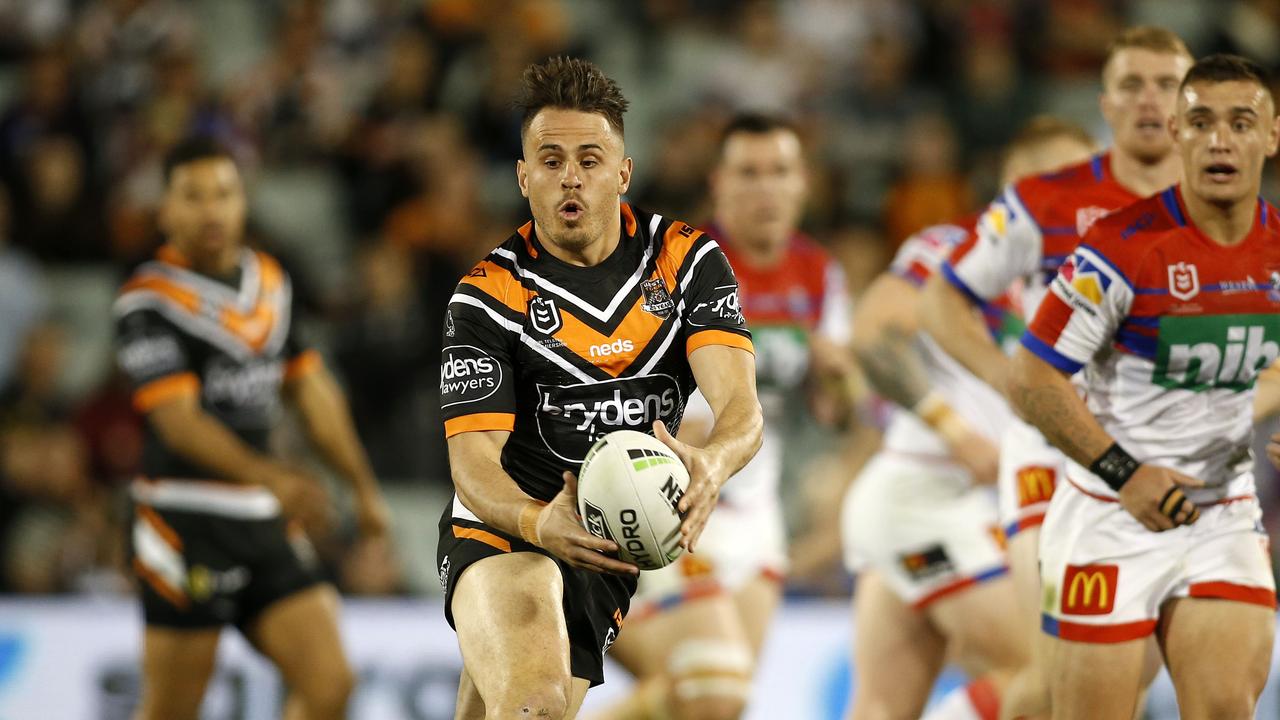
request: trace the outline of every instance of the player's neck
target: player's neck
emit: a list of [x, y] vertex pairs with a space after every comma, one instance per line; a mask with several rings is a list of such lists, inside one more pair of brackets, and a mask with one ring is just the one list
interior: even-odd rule
[[734, 251], [744, 262], [753, 267], [760, 267], [767, 268], [779, 263], [785, 254], [787, 246], [787, 242], [752, 242], [748, 239], [752, 236], [750, 232], [722, 216], [717, 216], [715, 220], [716, 225], [724, 235], [723, 240], [732, 247]]
[[240, 248], [238, 244], [231, 244], [214, 253], [202, 253], [189, 251], [176, 244], [170, 244], [173, 248], [193, 271], [210, 277], [223, 278], [230, 276], [238, 268], [240, 253]]
[[1240, 244], [1248, 235], [1252, 229], [1257, 211], [1256, 193], [1250, 194], [1246, 199], [1227, 205], [1210, 202], [1200, 198], [1183, 186], [1182, 196], [1190, 221], [1200, 232], [1219, 245], [1232, 246]]
[[583, 267], [591, 267], [599, 264], [609, 257], [617, 247], [620, 240], [621, 228], [620, 212], [614, 213], [599, 236], [580, 248], [565, 248], [546, 235], [538, 235], [544, 249], [554, 257], [568, 264]]
[[1181, 177], [1181, 162], [1179, 157], [1172, 152], [1156, 163], [1149, 163], [1119, 151], [1114, 151], [1109, 155], [1111, 173], [1120, 184], [1140, 197], [1148, 197], [1178, 182]]

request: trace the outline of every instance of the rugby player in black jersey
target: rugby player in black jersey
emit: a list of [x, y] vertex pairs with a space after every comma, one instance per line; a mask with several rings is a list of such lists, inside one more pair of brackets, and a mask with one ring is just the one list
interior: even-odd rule
[[[526, 69], [521, 97], [523, 158], [516, 165], [518, 183], [534, 217], [465, 276], [448, 305], [441, 373], [442, 404], [456, 498], [442, 516], [438, 560], [448, 619], [457, 631], [464, 663], [457, 718], [573, 718], [589, 686], [603, 682], [602, 657], [621, 629], [638, 569], [611, 556], [617, 545], [590, 535], [577, 518], [575, 471], [595, 439], [620, 428], [652, 432], [676, 452], [690, 471], [691, 483], [679, 506], [685, 513], [682, 543], [692, 551], [723, 484], [752, 457], [760, 443], [762, 420], [756, 393], [753, 350], [738, 304], [736, 280], [715, 241], [684, 223], [635, 209], [621, 201], [631, 179], [632, 161], [624, 152], [622, 115], [628, 105], [616, 84], [590, 63], [559, 57]], [[706, 445], [696, 448], [674, 439], [686, 399], [695, 386], [702, 390], [716, 418]]]
[[135, 384], [134, 403], [148, 418], [143, 475], [131, 487], [135, 516], [130, 539], [132, 563], [140, 582], [145, 623], [141, 720], [195, 719], [214, 663], [222, 625], [233, 624], [280, 670], [291, 695], [284, 715], [291, 720], [343, 719], [354, 680], [337, 632], [338, 596], [320, 580], [305, 536], [290, 518], [320, 511], [326, 501], [315, 480], [269, 457], [268, 440], [285, 397], [296, 405], [310, 440], [332, 468], [353, 486], [361, 533], [376, 537], [386, 532], [388, 512], [354, 429], [341, 391], [315, 351], [300, 343], [293, 318], [289, 277], [271, 256], [243, 247], [246, 196], [236, 164], [226, 150], [209, 139], [193, 138], [178, 145], [165, 161], [166, 190], [159, 220], [167, 241], [154, 260], [139, 266], [113, 305], [118, 326], [118, 362]]

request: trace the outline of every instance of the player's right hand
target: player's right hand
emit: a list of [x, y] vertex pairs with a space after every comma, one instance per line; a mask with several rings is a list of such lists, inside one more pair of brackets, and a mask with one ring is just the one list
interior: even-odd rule
[[618, 545], [611, 541], [596, 537], [584, 528], [577, 512], [577, 478], [572, 472], [564, 472], [564, 488], [540, 511], [537, 523], [538, 545], [577, 568], [599, 572], [633, 576], [638, 575], [639, 569], [635, 565], [623, 562], [609, 555], [618, 551]]
[[1203, 481], [1161, 466], [1142, 464], [1119, 491], [1119, 501], [1126, 510], [1148, 529], [1158, 533], [1181, 525], [1194, 523], [1199, 517], [1199, 510], [1184, 493], [1182, 488], [1199, 488], [1204, 486]]
[[285, 515], [302, 523], [305, 528], [312, 533], [326, 530], [332, 526], [335, 519], [335, 512], [324, 489], [316, 479], [301, 471], [281, 463], [269, 462], [258, 472], [262, 482], [278, 499]]
[[948, 447], [952, 458], [969, 471], [976, 485], [990, 485], [996, 483], [999, 465], [999, 450], [995, 445], [978, 433], [970, 431], [948, 442]]

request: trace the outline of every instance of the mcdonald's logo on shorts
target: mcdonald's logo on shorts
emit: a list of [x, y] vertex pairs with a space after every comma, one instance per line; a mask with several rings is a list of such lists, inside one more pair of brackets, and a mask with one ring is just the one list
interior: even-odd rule
[[1047, 502], [1052, 498], [1056, 484], [1056, 469], [1048, 466], [1026, 466], [1016, 470], [1016, 479], [1019, 507], [1026, 507], [1030, 505]]
[[1065, 615], [1102, 615], [1112, 613], [1118, 581], [1118, 565], [1094, 565], [1078, 566], [1068, 565], [1063, 580], [1061, 602], [1061, 612]]

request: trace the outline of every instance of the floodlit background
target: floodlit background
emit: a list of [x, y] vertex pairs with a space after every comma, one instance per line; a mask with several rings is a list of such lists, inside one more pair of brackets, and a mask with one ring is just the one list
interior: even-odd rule
[[[975, 209], [992, 195], [999, 146], [1029, 115], [1048, 111], [1077, 121], [1107, 140], [1096, 106], [1100, 64], [1110, 37], [1127, 24], [1158, 23], [1179, 32], [1197, 55], [1227, 49], [1280, 69], [1280, 3], [1264, 0], [804, 0], [739, 2], [720, 0], [0, 0], [0, 517], [0, 717], [126, 717], [136, 691], [137, 614], [123, 562], [125, 486], [140, 462], [140, 424], [112, 359], [109, 307], [117, 284], [160, 243], [154, 223], [163, 153], [188, 132], [214, 133], [235, 149], [251, 185], [251, 242], [279, 256], [292, 274], [307, 333], [346, 386], [361, 434], [391, 501], [396, 525], [393, 545], [359, 544], [349, 520], [313, 534], [332, 580], [347, 595], [395, 599], [354, 603], [347, 634], [366, 680], [353, 717], [448, 717], [456, 680], [456, 647], [439, 611], [434, 564], [435, 525], [450, 488], [438, 407], [438, 358], [443, 305], [462, 272], [510, 233], [528, 214], [514, 181], [519, 119], [509, 106], [523, 68], [551, 54], [568, 53], [592, 59], [619, 82], [632, 103], [625, 140], [637, 167], [630, 201], [666, 215], [700, 223], [707, 219], [705, 180], [720, 125], [739, 108], [780, 112], [796, 120], [807, 144], [813, 183], [804, 228], [843, 262], [856, 292], [883, 268], [897, 243], [916, 230]], [[778, 622], [759, 691], [790, 717], [834, 717], [847, 695], [847, 602], [853, 583], [838, 563], [833, 512], [852, 468], [873, 446], [882, 413], [872, 404], [846, 418], [797, 397], [785, 497], [795, 549], [788, 607]], [[235, 675], [244, 649], [232, 644], [208, 717], [257, 718], [273, 712], [277, 689], [268, 674]], [[286, 424], [277, 440], [281, 454], [306, 461], [298, 434]], [[1274, 472], [1259, 476], [1269, 526], [1277, 522]], [[1263, 194], [1280, 200], [1273, 166]], [[1280, 703], [1268, 694], [1262, 711], [1275, 716]]]

